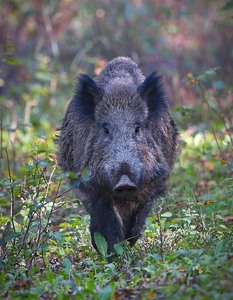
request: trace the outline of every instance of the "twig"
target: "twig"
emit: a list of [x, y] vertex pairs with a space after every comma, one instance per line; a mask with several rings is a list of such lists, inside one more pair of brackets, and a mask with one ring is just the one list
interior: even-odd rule
[[29, 231], [29, 229], [31, 225], [32, 220], [34, 216], [34, 211], [32, 211], [29, 218], [26, 230], [24, 234], [22, 242], [19, 250], [17, 254], [17, 258], [18, 257], [23, 248], [24, 247], [26, 238]]
[[223, 153], [219, 145], [215, 132], [213, 127], [212, 125], [212, 129], [215, 140], [218, 148], [221, 155], [221, 158], [224, 158]]
[[28, 266], [28, 270], [30, 270], [32, 265], [32, 263], [35, 257], [39, 244], [41, 236], [41, 217], [39, 218], [38, 233], [37, 235], [35, 247], [30, 260]]
[[230, 170], [233, 171], [233, 167], [228, 163], [224, 157], [224, 155], [221, 149], [216, 136], [213, 126], [212, 125], [212, 129], [215, 140], [221, 156], [221, 158], [225, 163]]
[[14, 232], [16, 232], [15, 226], [14, 223], [14, 185], [13, 187], [14, 182], [11, 175], [10, 166], [9, 158], [7, 149], [5, 147], [5, 149], [7, 160], [8, 174], [11, 185], [10, 187], [11, 193], [11, 201], [10, 214], [10, 218], [12, 226]]
[[45, 196], [45, 198], [47, 198], [49, 191], [49, 187], [52, 180], [53, 175], [56, 169], [56, 167], [54, 167], [49, 177], [49, 178], [48, 182], [45, 177], [45, 179], [47, 186]]
[[43, 175], [45, 172], [47, 168], [47, 166], [46, 166], [42, 169], [41, 174], [38, 167], [38, 163], [36, 163], [36, 167], [35, 178], [36, 176], [36, 172], [38, 172], [38, 182], [36, 196], [35, 198], [37, 198], [40, 192], [41, 182]]
[[196, 204], [196, 208], [198, 211], [200, 217], [200, 221], [201, 225], [205, 232], [207, 231], [207, 230], [204, 219], [201, 207], [199, 204], [198, 206], [198, 202], [195, 195], [194, 194], [194, 199]]
[[161, 212], [160, 210], [157, 214], [159, 229], [160, 245], [160, 254], [162, 258], [163, 261], [163, 255], [164, 251], [163, 249], [164, 243], [164, 239], [162, 227], [160, 216], [160, 212]]
[[210, 110], [212, 110], [217, 117], [221, 120], [222, 120], [223, 124], [223, 125], [225, 129], [228, 134], [231, 141], [231, 144], [233, 144], [233, 140], [231, 136], [230, 131], [226, 125], [226, 122], [224, 116], [222, 116], [222, 114], [218, 112], [215, 108], [211, 106], [206, 98], [205, 92], [202, 85], [201, 85], [199, 81], [198, 85], [201, 95], [201, 97], [203, 101], [207, 106]]
[[[28, 265], [28, 269], [30, 270], [32, 266], [32, 263], [35, 257], [37, 250], [39, 246], [40, 241], [42, 234], [46, 231], [50, 221], [51, 217], [52, 214], [54, 210], [55, 200], [57, 199], [57, 195], [59, 191], [61, 183], [61, 179], [58, 185], [58, 188], [57, 188], [55, 196], [53, 200], [52, 206], [49, 213], [45, 227], [41, 231], [41, 217], [40, 220], [38, 228], [38, 232], [36, 242], [35, 248], [34, 250], [31, 258]], [[42, 246], [47, 240], [47, 239], [41, 244]]]
[[56, 198], [57, 199], [61, 197], [65, 194], [69, 192], [75, 188], [72, 187], [67, 190], [58, 195]]
[[48, 227], [51, 216], [54, 208], [55, 202], [55, 201], [57, 198], [58, 193], [60, 188], [61, 183], [61, 179], [58, 185], [58, 188], [57, 188], [55, 196], [53, 200], [51, 209], [48, 217], [47, 222], [42, 232], [41, 233], [41, 234], [46, 231], [47, 227]]

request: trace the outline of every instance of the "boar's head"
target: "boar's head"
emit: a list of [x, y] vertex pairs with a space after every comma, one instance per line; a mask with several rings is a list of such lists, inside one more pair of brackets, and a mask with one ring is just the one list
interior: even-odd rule
[[136, 195], [146, 186], [154, 181], [163, 180], [169, 176], [171, 165], [167, 156], [170, 145], [166, 138], [171, 139], [166, 125], [172, 122], [169, 111], [160, 77], [155, 72], [150, 75], [138, 86], [119, 78], [114, 82], [105, 86], [98, 86], [96, 82], [86, 75], [80, 75], [78, 83], [78, 93], [76, 107], [80, 116], [89, 128], [84, 151], [85, 151], [86, 162], [84, 167], [90, 171], [91, 178], [90, 183], [92, 187], [101, 186], [106, 193], [110, 193], [119, 198], [130, 198]]

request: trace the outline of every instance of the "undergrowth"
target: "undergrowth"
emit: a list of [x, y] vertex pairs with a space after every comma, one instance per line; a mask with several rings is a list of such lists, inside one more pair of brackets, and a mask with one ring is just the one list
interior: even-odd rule
[[[233, 191], [232, 140], [231, 131], [233, 127], [231, 114], [228, 107], [220, 107], [218, 100], [220, 96], [209, 92], [205, 84], [216, 71], [212, 69], [197, 77], [190, 73], [185, 80], [200, 92], [199, 102], [196, 108], [183, 107], [174, 110], [174, 114], [182, 130], [183, 143], [177, 164], [170, 182], [169, 193], [158, 209], [153, 211], [147, 221], [144, 235], [132, 249], [126, 244], [118, 245], [119, 260], [107, 264], [105, 257], [97, 254], [91, 245], [88, 227], [89, 219], [67, 183], [66, 178], [74, 174], [63, 175], [57, 166], [51, 132], [45, 137], [36, 137], [30, 128], [15, 131], [14, 144], [9, 146], [8, 142], [9, 132], [2, 125], [2, 177], [0, 183], [0, 224], [1, 228], [0, 287], [0, 297], [7, 299], [161, 299], [232, 299], [233, 295], [232, 281], [233, 277], [232, 251]], [[15, 153], [19, 154], [23, 144], [25, 159], [17, 159]], [[104, 249], [106, 242], [99, 237], [99, 245]], [[87, 173], [79, 175], [85, 180]]]

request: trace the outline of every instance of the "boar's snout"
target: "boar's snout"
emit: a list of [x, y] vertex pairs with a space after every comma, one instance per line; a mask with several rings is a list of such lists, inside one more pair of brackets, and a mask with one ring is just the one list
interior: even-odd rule
[[126, 197], [134, 195], [137, 191], [137, 187], [130, 179], [127, 175], [122, 175], [119, 181], [114, 188], [113, 191], [116, 196], [122, 198], [122, 197]]

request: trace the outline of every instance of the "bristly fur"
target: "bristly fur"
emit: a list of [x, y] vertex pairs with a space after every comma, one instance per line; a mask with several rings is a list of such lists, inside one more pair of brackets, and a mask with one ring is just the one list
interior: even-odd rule
[[158, 114], [159, 111], [160, 113], [163, 109], [167, 111], [167, 99], [165, 91], [162, 82], [162, 76], [160, 75], [156, 72], [152, 72], [139, 87], [138, 91], [143, 98], [147, 99], [147, 102], [151, 115], [155, 117], [156, 118]]
[[[139, 237], [147, 216], [158, 197], [165, 194], [167, 181], [172, 171], [177, 154], [179, 142], [179, 133], [175, 122], [170, 114], [165, 92], [160, 75], [156, 71], [145, 77], [134, 61], [126, 57], [118, 57], [109, 63], [96, 78], [92, 79], [87, 75], [82, 74], [78, 77], [77, 88], [65, 114], [58, 139], [59, 148], [57, 154], [58, 162], [64, 171], [72, 171], [78, 174], [84, 170], [88, 170], [90, 179], [81, 183], [78, 188], [74, 187], [91, 218], [90, 228], [93, 246], [97, 249], [93, 233], [100, 232], [108, 242], [108, 253], [115, 251], [114, 244], [121, 242], [127, 238], [132, 246]], [[125, 195], [121, 197], [115, 192], [123, 177], [128, 183], [123, 185], [123, 189], [131, 187]], [[132, 189], [136, 193], [131, 193]]]
[[102, 92], [101, 88], [98, 87], [93, 79], [91, 79], [88, 75], [84, 74], [80, 74], [77, 80], [77, 86], [74, 97], [77, 103], [77, 108], [80, 112], [81, 113], [86, 116], [93, 116], [94, 114], [95, 106], [97, 101], [101, 98]]

